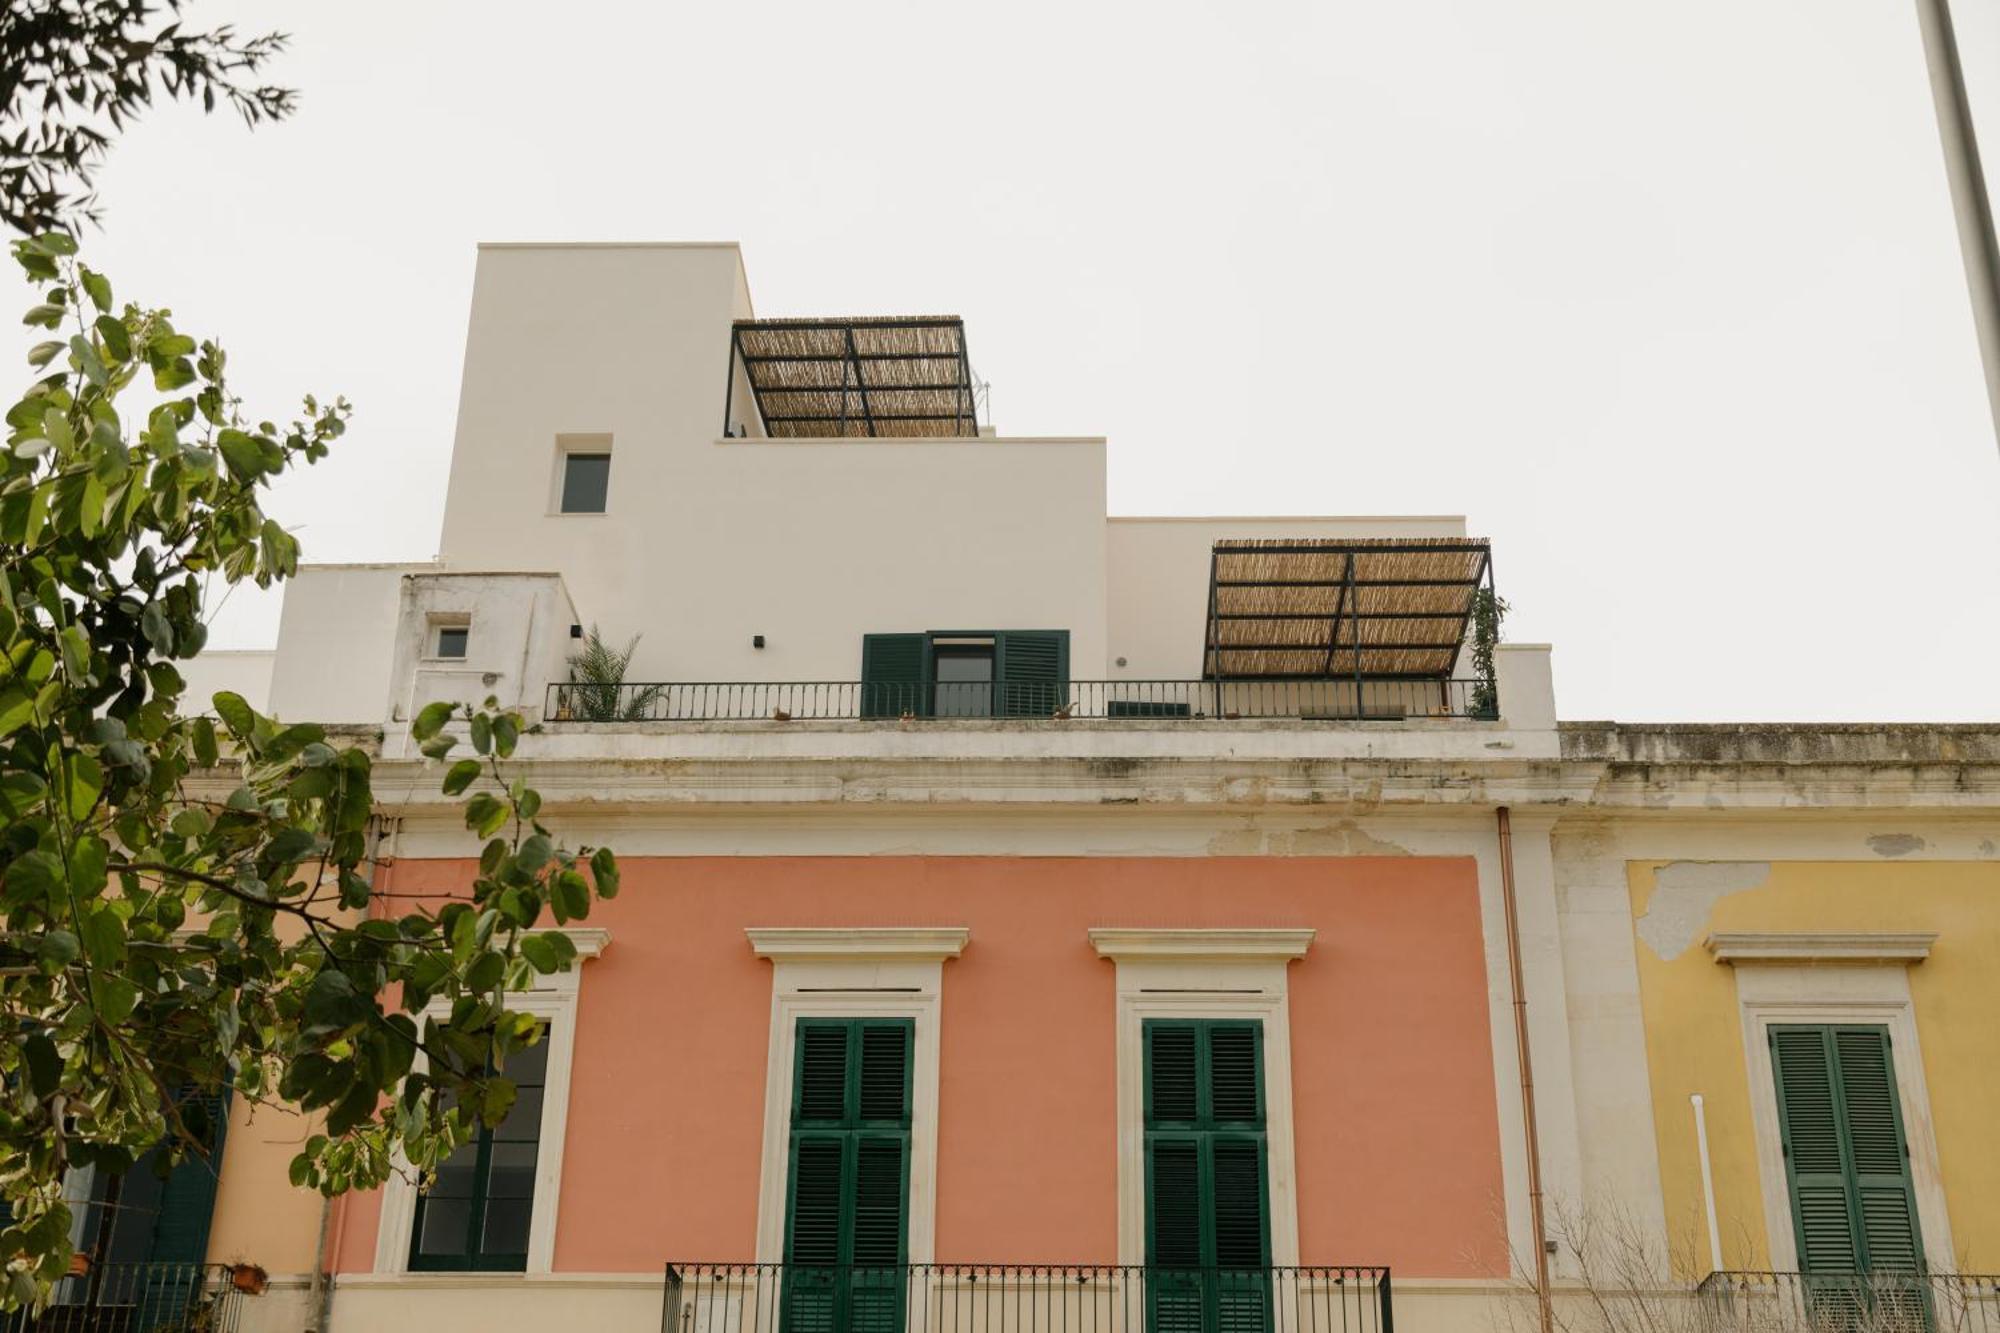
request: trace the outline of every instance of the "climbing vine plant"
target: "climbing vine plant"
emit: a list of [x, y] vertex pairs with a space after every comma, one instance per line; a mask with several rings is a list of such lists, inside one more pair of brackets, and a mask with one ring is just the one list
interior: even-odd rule
[[1475, 592], [1471, 609], [1471, 649], [1475, 678], [1469, 697], [1469, 713], [1472, 717], [1490, 720], [1499, 717], [1499, 703], [1495, 667], [1495, 649], [1500, 640], [1501, 626], [1510, 606], [1489, 587], [1482, 587]]

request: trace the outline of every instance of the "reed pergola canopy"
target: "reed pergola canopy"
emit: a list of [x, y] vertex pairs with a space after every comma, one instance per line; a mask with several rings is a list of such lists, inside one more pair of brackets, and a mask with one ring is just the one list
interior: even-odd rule
[[1213, 544], [1203, 675], [1214, 680], [1360, 678], [1428, 680], [1452, 677], [1481, 586], [1492, 588], [1490, 542], [1471, 538], [1379, 538], [1371, 539], [1224, 539]]
[[982, 389], [970, 367], [963, 318], [952, 316], [739, 320], [733, 326], [725, 431], [732, 420], [739, 368], [749, 387], [755, 413], [767, 436], [777, 438], [977, 437]]

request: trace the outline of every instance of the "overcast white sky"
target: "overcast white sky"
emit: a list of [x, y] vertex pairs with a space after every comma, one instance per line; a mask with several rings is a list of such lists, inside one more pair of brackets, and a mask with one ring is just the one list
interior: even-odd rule
[[[1552, 641], [1563, 716], [1636, 720], [1989, 720], [2000, 718], [2000, 460], [1987, 412], [1911, 0], [1323, 0], [1289, 4], [1085, 4], [236, 3], [196, 0], [189, 20], [289, 29], [296, 41], [276, 73], [304, 94], [297, 118], [250, 134], [229, 118], [158, 111], [122, 140], [102, 178], [108, 225], [85, 245], [126, 296], [173, 306], [185, 330], [222, 336], [252, 409], [277, 416], [307, 389], [351, 397], [356, 427], [330, 462], [286, 484], [274, 507], [318, 561], [428, 558], [436, 549], [476, 244], [481, 239], [740, 239], [760, 315], [960, 312], [1003, 433], [1108, 435], [1113, 513], [1461, 513], [1493, 540], [1511, 639]], [[1954, 0], [1990, 172], [2000, 143], [2000, 0]], [[218, 619], [216, 646], [261, 646], [275, 639], [277, 602], [239, 593]]]

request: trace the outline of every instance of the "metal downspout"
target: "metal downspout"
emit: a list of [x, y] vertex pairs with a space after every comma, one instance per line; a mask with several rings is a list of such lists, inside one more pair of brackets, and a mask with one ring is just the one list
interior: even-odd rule
[[1510, 813], [1506, 806], [1496, 808], [1496, 815], [1513, 1014], [1522, 1097], [1532, 1237], [1536, 1278], [1535, 1285], [1541, 1333], [1552, 1333], [1553, 1320], [1538, 1132], [1518, 918]]

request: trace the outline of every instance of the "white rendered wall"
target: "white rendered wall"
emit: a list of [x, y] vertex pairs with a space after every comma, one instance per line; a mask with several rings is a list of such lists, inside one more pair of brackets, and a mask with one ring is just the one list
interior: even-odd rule
[[240, 694], [252, 708], [261, 712], [267, 709], [276, 654], [275, 650], [205, 650], [193, 659], [174, 663], [186, 682], [181, 711], [188, 715], [213, 714], [212, 698], [219, 690]]
[[[617, 642], [642, 634], [631, 680], [855, 680], [864, 633], [951, 629], [1068, 628], [1079, 674], [1105, 660], [1104, 453], [1102, 440], [779, 441], [721, 438], [731, 320], [749, 309], [735, 246], [487, 246], [480, 251], [441, 552], [447, 570], [528, 569], [561, 572], [583, 620]], [[589, 516], [556, 513], [559, 440], [608, 435], [612, 460], [608, 513]]]
[[[561, 578], [554, 574], [485, 573], [408, 573], [401, 581], [393, 676], [394, 693], [386, 708], [391, 721], [406, 721], [432, 701], [478, 704], [489, 696], [538, 718], [550, 683], [567, 677], [566, 656], [576, 646], [568, 634], [576, 616]], [[437, 656], [438, 630], [446, 624], [466, 627], [467, 640], [463, 657], [450, 659]]]
[[282, 720], [333, 723], [381, 723], [387, 715], [401, 582], [406, 572], [432, 568], [424, 565], [306, 565], [286, 584], [276, 656], [270, 682], [269, 711]]

